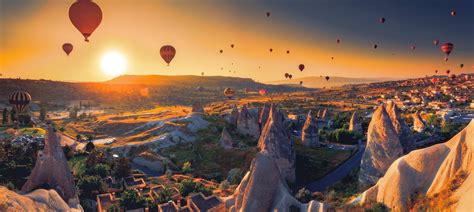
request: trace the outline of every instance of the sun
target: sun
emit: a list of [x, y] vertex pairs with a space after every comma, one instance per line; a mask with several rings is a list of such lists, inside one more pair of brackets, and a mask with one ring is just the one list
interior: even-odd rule
[[121, 75], [126, 71], [127, 67], [127, 60], [125, 56], [119, 52], [115, 51], [109, 51], [102, 56], [100, 63], [102, 71], [106, 74], [110, 76], [117, 76]]

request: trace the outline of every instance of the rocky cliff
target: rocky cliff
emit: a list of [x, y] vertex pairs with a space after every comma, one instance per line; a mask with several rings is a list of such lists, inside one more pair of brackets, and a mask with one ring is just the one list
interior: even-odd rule
[[359, 182], [363, 185], [374, 185], [380, 177], [384, 176], [385, 172], [392, 163], [394, 161], [403, 155], [403, 150], [393, 125], [388, 114], [383, 105], [380, 105], [374, 113], [368, 128], [367, 141], [366, 149], [362, 157], [361, 166], [359, 177]]
[[436, 210], [457, 211], [471, 211], [474, 207], [474, 165], [474, 120], [469, 125], [447, 142], [411, 152], [397, 160], [390, 167], [384, 177], [379, 180], [376, 185], [364, 192], [355, 202], [363, 203], [370, 201], [376, 201], [384, 204], [395, 211], [408, 211], [410, 204], [416, 201], [416, 197], [424, 197], [440, 204], [435, 204], [431, 206]]
[[401, 113], [397, 105], [392, 101], [388, 101], [387, 103], [387, 107], [386, 109], [389, 115], [393, 125], [395, 129], [402, 146], [403, 150], [403, 153], [406, 154], [415, 149], [416, 145], [411, 133], [410, 129], [401, 116]]
[[225, 127], [224, 127], [222, 131], [220, 140], [219, 141], [219, 145], [225, 149], [231, 149], [233, 147], [234, 143], [234, 142], [231, 136], [228, 132]]
[[229, 117], [229, 123], [234, 126], [237, 126], [237, 121], [239, 116], [239, 112], [237, 107], [238, 106], [234, 105], [232, 106], [232, 110]]
[[258, 138], [260, 134], [260, 130], [259, 130], [257, 113], [252, 113], [248, 110], [246, 106], [244, 105], [241, 109], [237, 122], [237, 130], [240, 134], [247, 135], [251, 136], [255, 138]]
[[31, 211], [65, 211], [78, 212], [83, 211], [82, 207], [77, 202], [73, 204], [69, 205], [62, 198], [58, 193], [54, 190], [37, 189], [30, 193], [23, 195], [21, 195], [7, 189], [7, 188], [0, 186], [0, 211], [22, 211], [26, 212]]
[[356, 132], [363, 133], [361, 123], [360, 117], [358, 117], [357, 112], [354, 112], [351, 117], [349, 125], [349, 131], [350, 131]]
[[311, 110], [310, 110], [307, 115], [305, 123], [302, 129], [302, 137], [301, 137], [303, 145], [310, 147], [319, 147], [320, 145], [319, 141], [319, 137], [316, 119], [314, 117]]
[[421, 117], [420, 113], [418, 112], [413, 114], [413, 124], [414, 130], [421, 133], [422, 132], [426, 129], [426, 126], [424, 122]]

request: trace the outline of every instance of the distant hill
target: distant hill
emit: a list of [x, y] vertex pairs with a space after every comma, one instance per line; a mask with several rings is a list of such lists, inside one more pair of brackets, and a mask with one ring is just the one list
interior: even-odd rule
[[396, 78], [353, 78], [341, 77], [331, 76], [328, 82], [324, 77], [312, 77], [294, 78], [290, 80], [289, 79], [285, 80], [271, 81], [266, 83], [280, 85], [299, 85], [300, 81], [303, 81], [303, 86], [306, 87], [311, 88], [334, 87], [351, 84], [360, 84], [378, 82], [400, 80]]

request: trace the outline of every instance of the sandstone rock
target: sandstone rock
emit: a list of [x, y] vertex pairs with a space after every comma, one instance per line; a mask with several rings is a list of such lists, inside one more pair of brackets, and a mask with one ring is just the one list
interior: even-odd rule
[[[390, 167], [384, 177], [379, 180], [376, 185], [364, 192], [360, 197], [356, 199], [355, 203], [364, 203], [370, 201], [376, 201], [384, 204], [394, 211], [408, 211], [408, 207], [410, 202], [410, 197], [417, 195], [427, 196], [433, 198], [437, 195], [441, 196], [440, 201], [453, 203], [451, 211], [471, 211], [474, 206], [474, 168], [474, 121], [471, 121], [469, 125], [447, 142], [411, 152], [397, 160]], [[457, 186], [451, 186], [453, 181], [462, 182]], [[431, 208], [435, 211], [442, 210], [435, 208]]]
[[320, 117], [321, 117], [320, 119], [325, 122], [329, 122], [330, 118], [330, 114], [328, 110], [329, 109], [324, 109], [324, 110], [321, 115]]
[[361, 161], [361, 168], [359, 176], [359, 182], [364, 185], [372, 185], [376, 183], [379, 178], [383, 176], [390, 165], [397, 159], [403, 155], [403, 150], [393, 125], [383, 105], [381, 105], [376, 110], [369, 125], [367, 137], [367, 145]]
[[354, 112], [351, 117], [349, 125], [349, 131], [357, 132], [362, 133], [364, 133], [363, 132], [360, 119], [357, 115], [357, 112]]
[[256, 115], [250, 113], [245, 105], [241, 109], [237, 123], [237, 130], [240, 134], [247, 135], [251, 136], [255, 138], [259, 138], [260, 132], [258, 124], [258, 119]]
[[21, 195], [7, 189], [7, 188], [0, 186], [0, 211], [61, 211], [65, 211], [78, 212], [83, 211], [82, 207], [77, 203], [79, 202], [77, 198], [74, 198], [74, 201], [70, 201], [69, 205], [63, 199], [55, 190], [51, 189], [52, 190], [38, 189], [32, 192], [24, 195]]
[[237, 107], [235, 104], [232, 108], [232, 110], [229, 117], [229, 123], [234, 126], [237, 126], [237, 121], [239, 116], [239, 112]]
[[144, 166], [155, 172], [163, 173], [165, 172], [165, 168], [166, 166], [170, 167], [174, 167], [175, 165], [173, 164], [166, 158], [151, 150], [149, 150], [139, 154], [137, 157], [133, 158], [133, 163], [135, 163], [139, 165]]
[[193, 103], [192, 108], [192, 112], [200, 113], [204, 113], [205, 112], [203, 107], [199, 101], [197, 101]]
[[422, 132], [426, 129], [426, 126], [421, 117], [420, 113], [418, 112], [414, 114], [413, 115], [413, 122], [414, 130], [421, 133]]
[[260, 113], [259, 118], [259, 127], [260, 131], [263, 130], [264, 127], [268, 119], [269, 114], [271, 105], [265, 104]]
[[233, 147], [234, 143], [231, 136], [228, 132], [225, 127], [224, 127], [222, 131], [221, 137], [219, 141], [219, 145], [225, 149], [231, 149]]
[[268, 120], [263, 130], [258, 142], [258, 146], [260, 150], [265, 150], [274, 157], [281, 174], [286, 180], [290, 182], [294, 182], [295, 178], [295, 158], [294, 143], [290, 139], [290, 135], [286, 128], [284, 127], [283, 122], [283, 115], [273, 107], [271, 107]]
[[416, 145], [410, 129], [403, 119], [401, 117], [401, 113], [399, 109], [396, 104], [392, 101], [388, 101], [387, 104], [387, 111], [398, 136], [399, 140], [401, 143], [403, 149], [403, 153], [406, 154], [415, 149]]
[[74, 180], [61, 147], [59, 139], [52, 127], [48, 127], [46, 135], [44, 150], [38, 152], [38, 157], [35, 165], [27, 181], [22, 188], [22, 192], [29, 192], [36, 188], [40, 187], [42, 185], [46, 184], [58, 192], [59, 194], [66, 202], [77, 197], [76, 193], [76, 189], [74, 184]]
[[314, 117], [313, 116], [312, 111], [310, 110], [307, 115], [307, 117], [304, 125], [302, 131], [302, 142], [305, 146], [312, 147], [319, 147], [320, 145], [319, 140], [319, 136], [318, 132], [317, 123]]

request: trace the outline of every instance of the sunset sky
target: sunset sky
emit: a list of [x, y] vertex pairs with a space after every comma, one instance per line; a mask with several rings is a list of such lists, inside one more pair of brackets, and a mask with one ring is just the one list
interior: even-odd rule
[[[101, 58], [108, 52], [114, 51], [123, 55], [127, 61], [125, 74], [195, 75], [201, 74], [245, 77], [261, 81], [281, 80], [286, 72], [293, 74], [294, 78], [323, 75], [353, 77], [416, 77], [434, 74], [436, 68], [442, 73], [449, 68], [454, 73], [474, 73], [474, 1], [468, 0], [270, 0], [94, 0], [103, 10], [103, 22], [92, 35], [89, 44], [71, 23], [68, 16], [69, 7], [75, 0], [0, 0], [0, 73], [5, 77], [13, 77], [75, 81], [103, 81], [115, 77], [101, 70]], [[158, 51], [162, 45], [173, 45], [178, 53], [168, 67], [160, 56]], [[443, 42], [455, 43], [448, 62], [443, 61], [444, 55], [439, 48]], [[66, 56], [61, 47], [66, 42], [73, 43], [74, 49], [70, 56]], [[307, 67], [302, 73], [297, 69], [301, 62]], [[377, 22], [381, 16], [386, 18], [384, 25]], [[432, 44], [435, 39], [440, 41], [439, 47]], [[457, 14], [453, 17], [449, 14], [453, 8]], [[341, 38], [341, 44], [336, 44], [336, 38]], [[410, 49], [411, 45], [416, 45], [415, 52]], [[265, 12], [271, 12], [271, 17], [266, 17]], [[378, 49], [373, 49], [374, 44], [378, 45]], [[230, 44], [235, 44], [235, 48], [230, 48]], [[225, 53], [219, 54], [221, 48]], [[465, 68], [460, 68], [462, 62]]]

